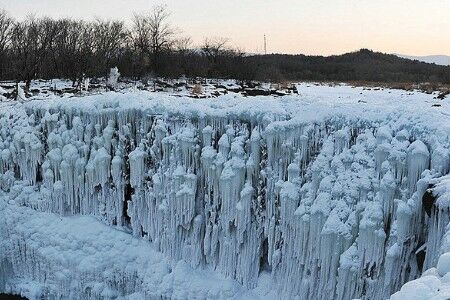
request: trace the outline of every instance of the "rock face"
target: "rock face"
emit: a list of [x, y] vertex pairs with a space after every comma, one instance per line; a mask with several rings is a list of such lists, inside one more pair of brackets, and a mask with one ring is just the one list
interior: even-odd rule
[[[149, 241], [155, 248], [175, 261], [184, 261], [193, 269], [213, 270], [237, 281], [246, 289], [257, 289], [260, 278], [269, 274], [271, 284], [280, 296], [307, 299], [386, 299], [407, 281], [418, 277], [424, 269], [437, 264], [440, 240], [449, 217], [433, 205], [423, 209], [422, 199], [432, 181], [448, 172], [448, 144], [438, 142], [410, 124], [392, 122], [384, 125], [377, 122], [360, 120], [356, 122], [344, 116], [334, 116], [311, 122], [297, 122], [249, 117], [163, 115], [143, 109], [105, 107], [93, 110], [63, 106], [27, 105], [1, 113], [0, 126], [0, 184], [6, 213], [26, 207], [34, 211], [57, 214], [63, 217], [82, 215], [94, 216], [105, 224], [123, 230], [140, 242]], [[48, 279], [43, 275], [48, 264], [45, 257], [38, 255], [40, 249], [27, 249], [27, 240], [32, 239], [32, 232], [14, 231], [14, 223], [21, 219], [10, 216], [0, 223], [6, 251], [0, 254], [0, 271], [12, 278], [36, 282], [45, 287], [48, 293], [65, 297], [76, 289], [80, 298], [94, 298], [98, 295], [80, 283], [72, 288], [74, 275], [66, 274]], [[137, 272], [134, 278], [110, 277], [106, 298], [142, 293], [150, 295], [138, 278], [143, 275]], [[7, 280], [0, 281], [0, 289], [20, 290], [20, 286]], [[167, 292], [164, 297], [187, 298]], [[76, 251], [86, 251], [81, 244]]]

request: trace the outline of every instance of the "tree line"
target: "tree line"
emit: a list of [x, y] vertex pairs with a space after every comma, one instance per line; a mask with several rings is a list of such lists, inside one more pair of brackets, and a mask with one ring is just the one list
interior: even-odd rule
[[15, 20], [5, 11], [0, 11], [0, 80], [24, 81], [28, 89], [32, 79], [66, 78], [72, 80], [74, 85], [80, 84], [85, 77], [101, 77], [106, 76], [110, 68], [117, 66], [122, 76], [138, 80], [154, 76], [176, 78], [182, 75], [192, 77], [232, 78], [240, 80], [269, 80], [273, 81], [296, 80], [336, 80], [345, 81], [358, 80], [392, 82], [450, 82], [450, 68], [401, 59], [395, 56], [364, 50], [339, 56], [324, 57], [320, 56], [288, 55], [250, 55], [230, 46], [226, 38], [208, 38], [200, 45], [193, 45], [191, 38], [181, 35], [170, 22], [170, 15], [165, 6], [155, 6], [151, 11], [133, 15], [131, 26], [127, 26], [123, 21], [97, 19], [93, 21], [75, 20], [67, 18], [57, 19], [46, 17], [29, 16], [22, 20]]
[[32, 79], [68, 78], [78, 85], [84, 77], [105, 77], [111, 67], [117, 66], [123, 76], [135, 79], [140, 79], [150, 76], [178, 77], [183, 74], [190, 77], [201, 76], [219, 77], [223, 72], [224, 64], [231, 63], [243, 56], [243, 53], [230, 47], [225, 38], [207, 38], [200, 47], [194, 47], [191, 38], [181, 36], [169, 21], [169, 13], [164, 6], [155, 6], [150, 12], [133, 15], [132, 26], [126, 26], [123, 21], [97, 19], [93, 21], [75, 20], [67, 18], [55, 19], [30, 15], [23, 20], [15, 20], [5, 11], [0, 11], [0, 80], [16, 80], [25, 82], [28, 88]]

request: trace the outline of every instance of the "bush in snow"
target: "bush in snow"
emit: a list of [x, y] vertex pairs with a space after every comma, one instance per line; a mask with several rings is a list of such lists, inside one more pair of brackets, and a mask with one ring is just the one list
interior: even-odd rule
[[192, 94], [197, 95], [199, 95], [203, 93], [203, 89], [201, 85], [199, 84], [195, 84], [192, 90]]

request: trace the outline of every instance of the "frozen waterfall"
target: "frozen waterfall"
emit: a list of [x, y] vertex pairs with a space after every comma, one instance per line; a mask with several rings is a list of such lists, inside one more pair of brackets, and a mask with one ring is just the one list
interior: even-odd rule
[[[424, 270], [437, 265], [442, 240], [450, 220], [450, 196], [441, 196], [440, 183], [449, 170], [449, 137], [435, 136], [433, 129], [394, 114], [384, 120], [342, 113], [301, 118], [281, 111], [246, 113], [219, 113], [213, 102], [203, 111], [194, 103], [188, 104], [189, 113], [181, 114], [162, 101], [146, 106], [127, 106], [108, 99], [109, 93], [95, 107], [88, 103], [93, 100], [38, 101], [8, 107], [0, 112], [0, 246], [0, 290], [20, 292], [31, 297], [50, 296], [63, 299], [128, 298], [234, 298], [243, 290], [255, 291], [256, 299], [263, 279], [281, 296], [302, 299], [386, 299], [406, 282], [418, 278]], [[222, 288], [215, 287], [212, 280], [194, 279], [203, 273], [229, 284]]]

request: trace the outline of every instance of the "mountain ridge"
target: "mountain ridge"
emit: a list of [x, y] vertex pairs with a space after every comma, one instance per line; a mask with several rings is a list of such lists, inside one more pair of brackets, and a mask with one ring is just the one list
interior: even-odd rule
[[309, 56], [300, 54], [296, 55], [282, 54], [271, 54], [245, 57], [242, 64], [238, 70], [244, 69], [249, 74], [261, 80], [268, 79], [272, 81], [285, 80], [342, 81], [400, 82], [421, 83], [421, 82], [450, 83], [450, 66], [443, 66], [400, 57], [396, 55], [373, 51], [368, 49], [360, 49], [360, 50], [339, 55], [325, 56]]
[[416, 60], [422, 62], [439, 65], [442, 66], [450, 66], [450, 56], [446, 55], [435, 55], [417, 56], [398, 54], [394, 54], [399, 57], [412, 60]]

